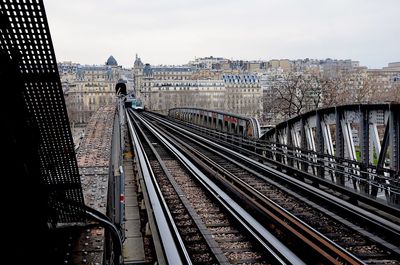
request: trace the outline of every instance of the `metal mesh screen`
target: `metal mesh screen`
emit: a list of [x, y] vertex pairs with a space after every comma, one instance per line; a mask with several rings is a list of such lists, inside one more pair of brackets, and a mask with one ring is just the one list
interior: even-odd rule
[[[78, 168], [61, 85], [44, 6], [42, 0], [0, 0], [0, 50], [7, 52], [9, 57], [17, 66], [17, 75], [25, 88], [23, 92], [26, 105], [31, 116], [35, 122], [40, 134], [40, 141], [38, 153], [40, 161], [41, 180], [49, 192], [48, 202], [54, 211], [50, 221], [54, 223], [64, 223], [81, 221], [79, 205], [84, 204]], [[75, 206], [70, 206], [72, 201]]]

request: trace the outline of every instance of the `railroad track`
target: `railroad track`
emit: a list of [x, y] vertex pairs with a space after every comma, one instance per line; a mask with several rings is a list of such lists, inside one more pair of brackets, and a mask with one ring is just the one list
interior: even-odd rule
[[[304, 224], [305, 223], [319, 231], [319, 233], [333, 241], [358, 257], [365, 263], [376, 264], [400, 264], [399, 259], [399, 251], [395, 236], [387, 241], [385, 237], [381, 238], [369, 231], [364, 227], [356, 224], [339, 216], [337, 212], [333, 212], [331, 207], [327, 210], [325, 204], [323, 207], [312, 201], [310, 197], [303, 193], [300, 194], [292, 191], [288, 188], [265, 177], [266, 173], [271, 174], [271, 172], [262, 172], [265, 174], [260, 174], [260, 170], [256, 171], [251, 168], [247, 162], [245, 167], [240, 158], [214, 151], [204, 144], [200, 144], [199, 138], [193, 140], [193, 135], [184, 139], [178, 132], [174, 131], [173, 133], [175, 137], [179, 136], [179, 140], [186, 150], [190, 150], [197, 158], [201, 160], [220, 174], [220, 183], [224, 183], [222, 179], [226, 179], [237, 186], [235, 193], [241, 198], [245, 198], [247, 194], [253, 194], [246, 199], [254, 200], [260, 210], [265, 205], [262, 201], [269, 200], [279, 206], [292, 215], [300, 218]], [[285, 215], [286, 223], [294, 226], [293, 220]], [[397, 224], [391, 224], [393, 235], [396, 235]], [[171, 127], [168, 127], [168, 131], [164, 129], [164, 133], [168, 133], [172, 131]], [[240, 191], [246, 190], [246, 195], [242, 195]], [[271, 225], [277, 225], [274, 221]], [[162, 124], [160, 119], [157, 123]], [[279, 228], [276, 233], [280, 233]], [[328, 248], [327, 253], [331, 252]], [[152, 119], [158, 119], [153, 116]]]
[[[134, 118], [133, 125], [145, 152], [151, 168], [178, 232], [192, 263], [199, 264], [299, 264], [303, 262], [272, 236], [248, 215], [239, 213], [240, 207], [235, 203], [231, 202], [227, 196], [223, 196], [224, 192], [211, 184], [204, 184], [205, 180], [200, 180], [194, 175], [195, 168], [188, 168], [182, 165], [182, 159], [168, 147], [158, 135], [139, 119]], [[269, 241], [265, 240], [266, 234], [270, 236]], [[254, 223], [258, 224], [256, 228], [252, 227]]]

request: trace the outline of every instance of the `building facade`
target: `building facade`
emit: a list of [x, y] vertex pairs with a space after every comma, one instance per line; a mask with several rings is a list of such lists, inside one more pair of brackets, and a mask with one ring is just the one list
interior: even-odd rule
[[206, 60], [197, 60], [196, 63], [202, 67], [196, 68], [195, 62], [188, 66], [158, 66], [154, 67], [149, 64], [143, 64], [138, 56], [136, 58], [133, 71], [134, 75], [136, 95], [141, 98], [146, 108], [162, 113], [167, 113], [170, 108], [177, 107], [185, 107], [189, 106], [232, 112], [253, 117], [258, 117], [261, 115], [262, 105], [261, 100], [262, 94], [260, 85], [257, 77], [253, 75], [238, 74], [224, 75], [222, 69], [213, 69], [213, 66], [221, 61], [221, 58], [206, 58]]
[[[296, 115], [316, 108], [357, 102], [361, 103], [366, 102], [400, 101], [400, 62], [391, 63], [383, 69], [369, 69], [365, 67], [361, 67], [359, 62], [350, 60], [322, 59], [277, 60], [261, 61], [230, 60], [223, 58], [210, 56], [193, 60], [186, 66], [159, 66], [155, 67], [141, 62], [140, 58], [136, 58], [133, 72], [137, 94], [141, 97], [146, 107], [166, 114], [169, 108], [189, 106], [220, 110], [260, 118], [261, 122], [272, 124], [286, 119], [290, 116]], [[284, 111], [283, 101], [290, 106]]]
[[260, 84], [259, 79], [256, 75], [248, 74], [243, 74], [241, 75], [224, 75], [223, 77], [225, 88], [225, 111], [243, 115], [250, 117], [255, 117], [260, 118], [262, 113], [262, 90]]
[[117, 82], [121, 77], [121, 67], [119, 67], [114, 57], [110, 56], [105, 65], [83, 65], [67, 63], [60, 63], [59, 66], [65, 100], [70, 121], [73, 126], [85, 126], [94, 112], [101, 106], [114, 102], [115, 94], [115, 86]]

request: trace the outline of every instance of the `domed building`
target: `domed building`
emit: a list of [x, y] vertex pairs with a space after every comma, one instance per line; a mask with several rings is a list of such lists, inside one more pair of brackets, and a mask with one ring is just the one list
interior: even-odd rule
[[140, 58], [140, 56], [139, 58], [137, 53], [135, 59], [134, 64], [134, 68], [143, 68], [143, 64]]
[[118, 66], [118, 64], [114, 57], [111, 55], [108, 59], [106, 63], [106, 65], [111, 66]]

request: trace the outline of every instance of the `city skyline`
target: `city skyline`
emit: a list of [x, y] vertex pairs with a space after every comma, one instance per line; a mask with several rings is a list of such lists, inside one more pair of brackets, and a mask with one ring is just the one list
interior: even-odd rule
[[175, 0], [166, 2], [156, 1], [123, 1], [113, 2], [100, 0], [59, 2], [54, 0], [47, 0], [45, 5], [56, 54], [58, 61], [72, 61], [84, 64], [103, 64], [109, 55], [113, 55], [121, 66], [132, 67], [136, 52], [147, 62], [154, 64], [184, 64], [196, 57], [214, 56], [230, 59], [253, 60], [290, 59], [353, 59], [370, 68], [382, 68], [390, 62], [400, 61], [400, 56], [397, 46], [400, 41], [400, 36], [395, 33], [400, 22], [397, 12], [400, 7], [400, 2], [395, 0], [375, 1], [330, 1], [318, 2], [307, 0], [301, 2], [292, 0], [280, 1], [219, 1], [215, 3], [211, 1], [185, 1]]

